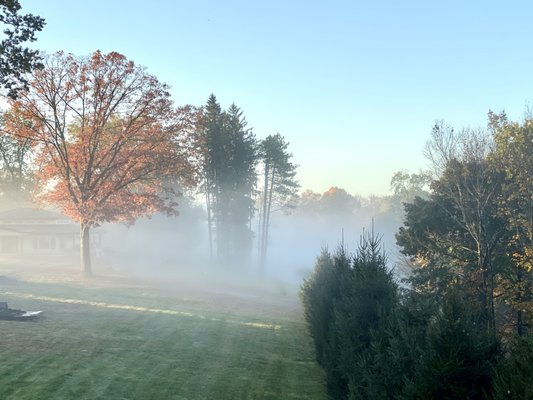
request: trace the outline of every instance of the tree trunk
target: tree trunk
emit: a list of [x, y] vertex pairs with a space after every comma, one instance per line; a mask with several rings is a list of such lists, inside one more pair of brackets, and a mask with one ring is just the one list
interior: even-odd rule
[[210, 196], [210, 188], [206, 188], [206, 206], [207, 210], [208, 230], [209, 246], [210, 260], [211, 264], [213, 261], [213, 246], [212, 229], [213, 231], [212, 224], [211, 199]]
[[265, 240], [266, 218], [267, 212], [268, 196], [269, 178], [269, 174], [270, 166], [268, 161], [265, 161], [264, 172], [264, 184], [262, 200], [262, 212], [260, 215], [260, 222], [259, 239], [258, 237], [259, 245], [260, 266], [261, 272], [264, 268], [265, 258], [266, 257]]
[[92, 274], [91, 264], [90, 249], [90, 226], [87, 224], [82, 222], [80, 225], [80, 259], [82, 270], [85, 276], [91, 276]]
[[268, 242], [269, 229], [271, 210], [272, 202], [272, 198], [274, 187], [274, 183], [276, 171], [275, 167], [272, 168], [270, 186], [268, 196], [268, 201], [266, 209], [266, 213], [264, 217], [264, 224], [265, 226], [263, 240], [263, 249], [262, 266], [263, 270], [266, 263], [266, 261]]

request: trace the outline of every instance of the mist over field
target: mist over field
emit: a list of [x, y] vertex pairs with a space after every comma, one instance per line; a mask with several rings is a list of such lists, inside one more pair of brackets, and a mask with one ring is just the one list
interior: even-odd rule
[[[98, 261], [121, 273], [164, 279], [168, 276], [178, 280], [180, 276], [225, 276], [226, 280], [242, 277], [283, 283], [293, 288], [299, 286], [312, 270], [317, 256], [323, 248], [334, 250], [343, 243], [348, 252], [352, 253], [356, 250], [363, 232], [373, 228], [376, 234], [381, 236], [383, 247], [389, 257], [389, 267], [394, 268], [399, 256], [394, 236], [401, 224], [402, 204], [392, 196], [375, 197], [367, 199], [351, 195], [339, 188], [332, 188], [324, 194], [318, 194], [314, 203], [298, 205], [285, 212], [278, 212], [272, 217], [266, 265], [262, 269], [259, 264], [257, 240], [253, 242], [247, 262], [241, 265], [222, 265], [210, 257], [205, 207], [193, 200], [186, 200], [178, 209], [181, 215], [168, 217], [163, 215], [140, 219], [130, 226], [122, 224], [104, 224], [100, 229], [102, 237], [97, 253]], [[257, 230], [257, 217], [251, 221], [252, 230]]]

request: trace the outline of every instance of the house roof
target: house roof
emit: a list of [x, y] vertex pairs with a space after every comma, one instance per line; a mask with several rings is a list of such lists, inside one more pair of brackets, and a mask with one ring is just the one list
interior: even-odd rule
[[25, 235], [21, 232], [17, 230], [12, 229], [8, 229], [0, 228], [0, 237], [10, 236], [8, 237], [17, 236], [23, 236]]
[[58, 221], [65, 222], [74, 222], [67, 217], [57, 212], [41, 209], [27, 207], [29, 208], [17, 208], [0, 212], [0, 223], [26, 223], [33, 221], [43, 223], [50, 223]]
[[[66, 216], [60, 213], [48, 210], [28, 207], [22, 207], [0, 212], [0, 237], [10, 236], [43, 235], [64, 235], [79, 234], [79, 224]], [[105, 232], [100, 226], [91, 228], [101, 234]]]
[[9, 236], [43, 235], [66, 235], [79, 234], [79, 227], [74, 224], [62, 224], [58, 225], [48, 224], [44, 225], [40, 224], [29, 225], [13, 225], [14, 227], [6, 224], [2, 226], [0, 223], [0, 237]]

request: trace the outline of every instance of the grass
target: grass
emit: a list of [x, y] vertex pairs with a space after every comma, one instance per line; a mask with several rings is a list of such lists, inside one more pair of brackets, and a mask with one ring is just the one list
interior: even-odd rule
[[312, 343], [306, 331], [296, 299], [290, 294], [243, 296], [233, 293], [198, 291], [191, 288], [176, 291], [139, 287], [113, 287], [109, 285], [86, 286], [69, 284], [35, 283], [5, 279], [0, 281], [0, 300], [7, 301], [14, 308], [45, 311], [45, 318], [35, 322], [0, 321], [0, 399], [28, 399], [326, 399], [322, 372], [315, 362]]

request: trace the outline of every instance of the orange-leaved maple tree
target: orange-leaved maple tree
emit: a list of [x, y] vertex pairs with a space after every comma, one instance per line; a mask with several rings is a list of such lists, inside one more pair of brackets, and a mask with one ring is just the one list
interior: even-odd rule
[[80, 223], [80, 251], [82, 268], [85, 274], [91, 274], [89, 230], [103, 222], [123, 221], [131, 223], [138, 217], [151, 215], [156, 212], [175, 213], [176, 186], [194, 185], [196, 177], [198, 145], [194, 137], [195, 111], [191, 106], [174, 109], [166, 86], [119, 53], [103, 54], [99, 50], [88, 57], [78, 57], [60, 52], [46, 58], [44, 69], [34, 72], [29, 90], [21, 93], [17, 100], [10, 100], [10, 109], [5, 115], [5, 132], [16, 137], [32, 140], [39, 168], [37, 174], [38, 199], [57, 206], [67, 215]]

